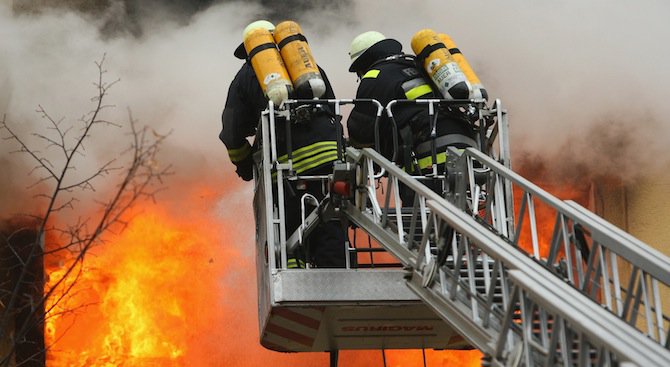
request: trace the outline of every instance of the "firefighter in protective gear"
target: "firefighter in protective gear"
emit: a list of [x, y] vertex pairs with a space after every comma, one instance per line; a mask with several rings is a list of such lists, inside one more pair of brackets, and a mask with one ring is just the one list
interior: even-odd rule
[[[252, 147], [247, 138], [255, 135], [261, 114], [268, 106], [268, 100], [263, 92], [242, 43], [233, 53], [236, 57], [245, 61], [230, 85], [222, 116], [222, 128], [219, 137], [226, 147], [231, 161], [235, 164], [237, 173], [245, 182], [253, 179], [254, 163], [252, 155], [259, 147]], [[295, 172], [299, 175], [323, 175], [332, 173], [333, 164], [337, 158], [337, 143], [338, 135], [333, 116], [330, 109], [326, 106], [309, 114], [309, 120], [291, 128], [292, 159]], [[339, 222], [321, 222], [306, 241], [309, 243], [310, 261], [318, 267], [343, 267], [345, 263], [344, 246], [345, 233]], [[289, 235], [300, 225], [301, 218], [300, 199], [304, 193], [311, 193], [320, 202], [324, 196], [320, 181], [291, 182], [285, 202], [286, 228]], [[287, 162], [286, 139], [287, 122], [281, 118], [277, 118], [276, 125], [277, 151], [280, 161]], [[273, 31], [274, 27], [271, 22], [263, 20], [251, 23], [245, 30], [245, 34], [258, 26]], [[334, 93], [324, 71], [318, 67], [327, 87], [323, 98], [334, 99]]]
[[[404, 54], [401, 45], [397, 40], [388, 38], [375, 30], [360, 34], [352, 40], [350, 52], [351, 64], [349, 71], [357, 74], [361, 81], [356, 94], [357, 99], [375, 99], [385, 106], [392, 100], [436, 99], [440, 98], [417, 65], [413, 56]], [[437, 114], [436, 135], [431, 137], [431, 126], [428, 108], [424, 105], [414, 104], [397, 104], [393, 109], [393, 116], [397, 125], [399, 146], [395, 161], [411, 173], [416, 174], [427, 172], [433, 164], [431, 139], [437, 148], [437, 162], [444, 170], [447, 146], [455, 146], [461, 148], [477, 146], [474, 130], [465, 116], [459, 111], [449, 111], [440, 109]], [[370, 147], [374, 145], [374, 122], [377, 108], [370, 104], [357, 104], [350, 114], [347, 124], [350, 142], [354, 147]], [[380, 153], [390, 159], [393, 155], [392, 136], [393, 132], [390, 118], [384, 114], [379, 124], [380, 137], [385, 139], [380, 141]]]

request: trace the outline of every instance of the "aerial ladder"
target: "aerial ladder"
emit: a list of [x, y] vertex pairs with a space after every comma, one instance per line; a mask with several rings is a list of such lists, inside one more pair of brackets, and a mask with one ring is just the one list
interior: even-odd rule
[[[412, 176], [371, 148], [355, 149], [340, 143], [338, 160], [331, 175], [299, 177], [292, 172], [292, 161], [278, 162], [274, 130], [278, 115], [289, 124], [296, 106], [328, 104], [334, 108], [338, 127], [342, 105], [361, 103], [375, 103], [378, 119], [385, 111], [393, 122], [393, 109], [404, 103], [425, 103], [431, 114], [445, 100], [394, 101], [383, 107], [376, 100], [289, 100], [277, 109], [271, 102], [261, 117], [259, 128], [260, 150], [256, 153], [255, 192], [256, 242], [260, 340], [266, 348], [284, 352], [323, 351], [331, 352], [331, 367], [337, 365], [337, 351], [347, 349], [398, 349], [402, 348], [479, 349], [486, 355], [483, 363], [498, 366], [562, 365], [567, 366], [670, 366], [668, 309], [663, 304], [670, 287], [670, 259], [571, 201], [561, 201], [511, 170], [507, 130], [507, 116], [498, 99], [489, 107], [482, 101], [468, 101], [478, 115], [475, 126], [480, 138], [480, 149], [449, 150], [446, 175]], [[366, 248], [349, 239], [343, 248], [352, 260], [345, 269], [287, 269], [287, 255], [300, 246], [319, 221], [336, 217], [355, 233], [361, 232], [379, 245]], [[330, 191], [325, 201], [315, 203], [304, 197], [302, 225], [292, 234], [284, 231], [284, 180], [321, 180]], [[539, 204], [555, 212], [552, 235], [544, 239], [535, 214]], [[382, 252], [397, 262], [397, 267], [357, 263], [361, 252]], [[400, 185], [414, 192], [414, 204], [400, 206]], [[443, 196], [429, 189], [421, 180], [443, 181]]]

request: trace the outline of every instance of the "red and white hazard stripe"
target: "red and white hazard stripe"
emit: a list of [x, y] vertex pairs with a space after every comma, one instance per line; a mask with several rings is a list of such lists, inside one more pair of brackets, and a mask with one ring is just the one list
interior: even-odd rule
[[307, 351], [311, 350], [318, 333], [325, 308], [321, 307], [286, 308], [276, 307], [271, 310], [270, 316], [264, 330], [261, 340], [261, 344], [267, 348], [278, 351], [289, 352]]

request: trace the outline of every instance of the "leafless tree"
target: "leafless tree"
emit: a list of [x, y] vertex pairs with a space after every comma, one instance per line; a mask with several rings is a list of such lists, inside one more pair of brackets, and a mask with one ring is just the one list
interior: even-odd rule
[[[104, 103], [111, 87], [119, 81], [106, 82], [105, 56], [96, 64], [98, 72], [92, 110], [77, 121], [69, 124], [62, 119], [56, 120], [40, 105], [37, 110], [46, 125], [31, 133], [34, 138], [32, 145], [12, 127], [3, 115], [0, 125], [3, 139], [18, 146], [15, 153], [25, 154], [34, 165], [31, 173], [36, 177], [32, 187], [37, 193], [41, 208], [38, 214], [23, 214], [24, 221], [14, 222], [13, 228], [2, 237], [0, 247], [4, 249], [0, 271], [0, 342], [5, 341], [5, 350], [0, 349], [0, 366], [44, 366], [46, 349], [49, 345], [31, 349], [32, 355], [20, 355], [22, 343], [31, 342], [27, 337], [37, 330], [43, 333], [45, 319], [73, 288], [81, 272], [83, 263], [90, 249], [104, 240], [105, 234], [122, 229], [127, 222], [124, 216], [138, 200], [153, 199], [162, 184], [164, 177], [170, 173], [170, 167], [158, 165], [157, 154], [168, 134], [162, 135], [147, 127], [139, 127], [129, 111], [128, 116], [130, 131], [128, 148], [102, 163], [91, 164], [90, 152], [87, 148], [92, 147], [94, 138], [104, 137], [108, 129], [123, 127], [103, 118], [103, 111], [115, 107]], [[44, 282], [42, 258], [46, 256], [59, 256], [68, 260], [56, 279], [50, 278], [48, 284]], [[99, 208], [93, 211], [81, 209], [87, 198], [92, 196]], [[101, 186], [102, 179], [107, 186], [113, 181], [113, 189], [96, 191], [96, 185]], [[2, 280], [2, 274], [9, 275], [7, 280]], [[81, 170], [80, 166], [95, 167]]]

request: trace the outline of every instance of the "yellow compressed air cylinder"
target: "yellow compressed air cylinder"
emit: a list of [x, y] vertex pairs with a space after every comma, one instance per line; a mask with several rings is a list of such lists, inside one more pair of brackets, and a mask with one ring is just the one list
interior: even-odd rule
[[318, 98], [324, 95], [326, 90], [326, 86], [306, 40], [298, 23], [291, 21], [284, 21], [277, 25], [274, 32], [274, 39], [279, 49], [293, 84], [296, 98]]
[[488, 99], [488, 94], [485, 88], [465, 57], [452, 39], [447, 34], [441, 33], [437, 35], [445, 45], [451, 55], [458, 64], [470, 83], [472, 88], [470, 98], [475, 99]]
[[411, 44], [413, 50], [417, 56], [418, 60], [445, 99], [466, 99], [470, 98], [471, 86], [466, 76], [463, 72], [454, 58], [450, 55], [446, 46], [439, 38], [436, 32], [430, 29], [424, 29], [419, 31], [412, 37]]
[[266, 29], [259, 28], [249, 32], [244, 38], [244, 46], [260, 85], [265, 95], [276, 105], [280, 105], [283, 101], [287, 100], [293, 88], [291, 81], [282, 59], [276, 45], [272, 34]]

